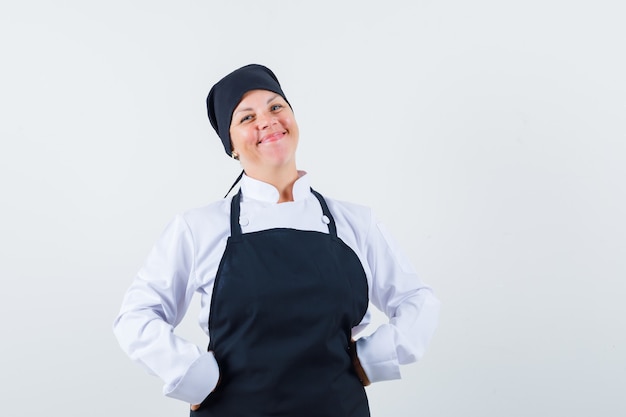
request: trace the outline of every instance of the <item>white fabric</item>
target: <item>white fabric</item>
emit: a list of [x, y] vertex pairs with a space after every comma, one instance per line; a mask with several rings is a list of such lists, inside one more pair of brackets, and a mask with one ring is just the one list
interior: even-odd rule
[[[165, 229], [125, 295], [120, 312], [113, 325], [115, 334], [123, 350], [133, 359], [165, 382], [164, 394], [194, 404], [200, 403], [216, 386], [220, 371], [213, 355], [174, 334], [173, 330], [181, 321], [195, 292], [200, 292], [202, 308], [198, 323], [208, 336], [208, 319], [214, 279], [230, 233], [230, 197], [201, 208], [190, 210], [175, 217]], [[396, 246], [389, 234], [366, 207], [339, 201], [324, 196], [336, 223], [338, 236], [358, 255], [367, 276], [370, 302], [389, 317], [389, 323], [381, 326], [370, 335], [357, 340], [357, 352], [362, 365], [371, 382], [400, 378], [399, 365], [417, 361], [423, 354], [437, 326], [439, 303], [430, 288], [422, 282], [405, 256]], [[293, 190], [294, 201], [277, 204], [278, 192], [273, 186], [244, 176], [241, 184], [243, 196], [240, 217], [243, 233], [280, 227], [329, 233], [320, 204], [310, 190], [309, 175], [301, 172]], [[352, 330], [354, 336], [366, 327], [370, 318], [369, 310], [361, 324]]]

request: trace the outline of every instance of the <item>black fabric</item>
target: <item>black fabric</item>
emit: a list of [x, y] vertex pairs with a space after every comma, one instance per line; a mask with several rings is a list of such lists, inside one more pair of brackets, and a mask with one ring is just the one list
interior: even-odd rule
[[242, 178], [245, 172], [243, 169], [231, 186], [228, 191], [225, 195], [224, 198], [226, 198], [230, 192]]
[[230, 156], [232, 151], [230, 134], [229, 130], [233, 111], [239, 103], [245, 93], [251, 90], [260, 89], [271, 91], [280, 95], [288, 102], [276, 77], [270, 69], [264, 66], [256, 64], [249, 64], [234, 71], [229, 74], [216, 83], [211, 89], [206, 100], [208, 116], [211, 124], [222, 141], [226, 154]]
[[198, 410], [190, 412], [193, 417], [370, 417], [365, 391], [354, 370], [349, 352], [352, 328], [362, 320], [368, 306], [368, 290], [366, 276], [358, 257], [337, 235], [334, 221], [321, 195], [316, 194], [329, 221], [329, 233], [279, 228], [243, 234], [239, 223], [239, 205], [241, 192], [233, 197], [231, 208], [231, 233], [215, 279], [209, 322], [210, 339], [209, 350], [213, 350], [220, 369], [220, 381], [215, 391], [209, 395]]

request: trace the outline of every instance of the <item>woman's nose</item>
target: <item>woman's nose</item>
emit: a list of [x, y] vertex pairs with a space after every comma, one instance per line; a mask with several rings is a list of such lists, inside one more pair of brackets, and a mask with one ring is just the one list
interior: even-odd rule
[[264, 129], [270, 126], [275, 123], [276, 119], [273, 115], [269, 114], [263, 114], [257, 117], [258, 124], [258, 128], [260, 129]]

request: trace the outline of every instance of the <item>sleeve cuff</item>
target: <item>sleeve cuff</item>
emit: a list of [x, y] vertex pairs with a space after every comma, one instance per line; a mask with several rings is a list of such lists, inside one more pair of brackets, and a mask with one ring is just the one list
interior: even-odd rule
[[199, 404], [214, 390], [217, 385], [219, 378], [219, 367], [212, 352], [206, 352], [195, 360], [189, 367], [186, 372], [179, 380], [174, 383], [166, 385], [162, 390], [165, 396], [184, 401], [190, 404]]
[[394, 342], [394, 329], [389, 325], [382, 325], [371, 335], [357, 340], [357, 352], [361, 365], [367, 376], [370, 382], [374, 382], [397, 379], [401, 379], [400, 367]]

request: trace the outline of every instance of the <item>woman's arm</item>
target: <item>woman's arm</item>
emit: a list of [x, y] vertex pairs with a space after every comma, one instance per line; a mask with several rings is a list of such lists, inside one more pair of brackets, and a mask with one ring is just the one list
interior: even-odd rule
[[180, 323], [187, 309], [196, 288], [194, 279], [195, 255], [193, 237], [186, 222], [181, 216], [177, 216], [165, 229], [150, 253], [146, 261], [126, 293], [118, 316], [113, 323], [114, 332], [120, 345], [133, 361], [137, 362], [150, 373], [159, 376], [165, 383], [163, 390], [165, 395], [194, 404], [200, 403], [214, 389], [219, 377], [219, 369], [211, 352], [203, 352], [195, 345], [174, 334], [174, 327]]
[[363, 247], [371, 276], [370, 283], [370, 301], [389, 318], [389, 322], [382, 325], [370, 335], [357, 340], [359, 361], [370, 382], [400, 378], [400, 365], [415, 362], [423, 356], [437, 326], [440, 305], [431, 288], [421, 281], [405, 254], [401, 251], [384, 226], [371, 215], [369, 230]]

